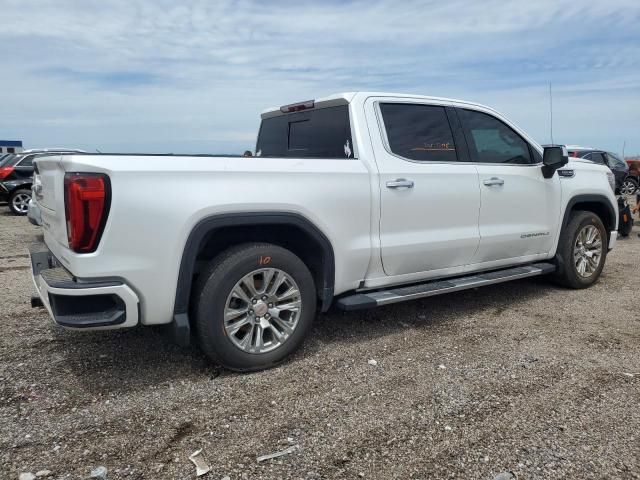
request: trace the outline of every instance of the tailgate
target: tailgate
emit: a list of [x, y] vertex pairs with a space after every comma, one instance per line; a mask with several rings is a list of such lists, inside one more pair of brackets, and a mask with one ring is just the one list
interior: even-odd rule
[[39, 157], [36, 162], [34, 184], [34, 193], [36, 201], [41, 210], [42, 223], [49, 236], [54, 238], [57, 242], [65, 246], [67, 245], [67, 236], [64, 203], [64, 181], [65, 171], [60, 161], [60, 156]]

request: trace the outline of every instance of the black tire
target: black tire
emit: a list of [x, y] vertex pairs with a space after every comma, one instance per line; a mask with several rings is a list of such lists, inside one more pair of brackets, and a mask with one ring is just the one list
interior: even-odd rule
[[[232, 247], [221, 254], [211, 262], [200, 276], [195, 291], [194, 303], [195, 311], [195, 326], [200, 345], [206, 355], [228, 369], [238, 371], [254, 371], [272, 367], [281, 362], [302, 344], [316, 315], [316, 290], [314, 280], [307, 266], [294, 253], [275, 245], [264, 243], [249, 243]], [[273, 350], [263, 353], [250, 353], [243, 350], [230, 339], [224, 325], [224, 313], [231, 292], [239, 281], [252, 272], [265, 268], [277, 269], [289, 275], [297, 284], [301, 308], [296, 326], [286, 340]], [[264, 261], [268, 258], [268, 266]]]
[[[575, 211], [571, 215], [567, 224], [563, 230], [559, 241], [556, 258], [556, 262], [558, 269], [555, 277], [557, 282], [562, 285], [571, 288], [577, 289], [586, 288], [590, 286], [598, 280], [605, 263], [608, 245], [608, 239], [606, 230], [600, 218], [592, 212], [588, 211]], [[602, 246], [602, 251], [597, 268], [594, 271], [589, 277], [583, 277], [578, 272], [574, 258], [574, 247], [576, 243], [579, 232], [588, 225], [592, 225], [597, 228], [600, 234]]]
[[27, 214], [28, 210], [21, 210], [18, 204], [22, 205], [21, 200], [25, 198], [25, 196], [31, 197], [31, 190], [24, 188], [20, 188], [13, 191], [10, 195], [8, 201], [8, 205], [11, 211], [16, 215], [23, 216]]

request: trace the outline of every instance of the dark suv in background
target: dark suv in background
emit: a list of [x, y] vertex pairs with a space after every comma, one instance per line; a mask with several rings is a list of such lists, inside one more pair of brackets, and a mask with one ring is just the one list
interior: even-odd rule
[[17, 215], [26, 215], [31, 194], [32, 179], [34, 172], [34, 160], [40, 156], [62, 153], [85, 153], [81, 150], [63, 149], [39, 149], [37, 150], [27, 150], [19, 153], [3, 155], [0, 159], [0, 201], [6, 201], [11, 211]]
[[627, 195], [631, 195], [637, 190], [638, 186], [637, 181], [633, 178], [629, 176], [629, 166], [614, 153], [592, 148], [569, 145], [566, 147], [570, 157], [581, 158], [610, 167], [609, 168], [615, 176], [616, 188], [616, 193]]

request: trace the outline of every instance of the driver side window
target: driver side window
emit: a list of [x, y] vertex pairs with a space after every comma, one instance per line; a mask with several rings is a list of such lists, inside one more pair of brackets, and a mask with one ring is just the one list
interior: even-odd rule
[[472, 159], [479, 163], [528, 164], [533, 164], [529, 146], [514, 130], [496, 118], [484, 113], [471, 110], [459, 109], [458, 112]]

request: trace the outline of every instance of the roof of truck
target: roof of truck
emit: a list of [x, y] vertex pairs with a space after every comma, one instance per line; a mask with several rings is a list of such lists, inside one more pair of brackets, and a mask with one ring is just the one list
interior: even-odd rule
[[350, 103], [354, 100], [356, 96], [369, 97], [386, 97], [403, 98], [462, 104], [479, 107], [486, 109], [493, 110], [492, 108], [478, 103], [463, 100], [441, 97], [427, 96], [415, 94], [406, 94], [387, 92], [356, 91], [358, 92], [349, 92], [337, 93], [311, 100], [302, 101], [278, 107], [271, 107], [266, 109], [261, 112], [261, 117], [266, 118], [287, 113], [286, 108], [313, 102], [313, 108], [323, 108], [332, 106], [343, 105]]

